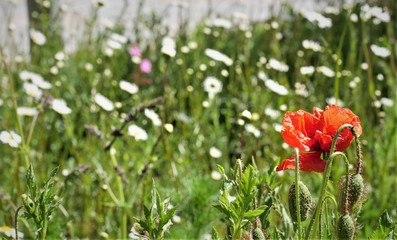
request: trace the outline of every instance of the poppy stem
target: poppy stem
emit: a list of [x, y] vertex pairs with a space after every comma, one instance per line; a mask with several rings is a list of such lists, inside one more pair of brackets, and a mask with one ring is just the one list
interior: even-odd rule
[[295, 200], [296, 208], [297, 224], [298, 240], [302, 239], [301, 238], [301, 224], [300, 207], [299, 188], [299, 165], [299, 149], [297, 148], [295, 148]]
[[[339, 128], [334, 137], [332, 143], [329, 158], [327, 162], [325, 173], [323, 180], [323, 183], [321, 189], [320, 195], [318, 200], [318, 204], [315, 210], [314, 215], [311, 220], [308, 228], [306, 234], [305, 239], [309, 239], [311, 236], [316, 234], [317, 232], [318, 223], [320, 214], [322, 207], [323, 199], [325, 195], [327, 184], [331, 173], [333, 160], [334, 158], [333, 154], [335, 151], [337, 140], [339, 136], [345, 128], [349, 128], [351, 129], [354, 127], [350, 124], [344, 124]], [[313, 227], [313, 231], [311, 231], [312, 229]]]
[[355, 129], [353, 128], [351, 128], [351, 131], [354, 137], [355, 137], [356, 151], [357, 164], [356, 171], [357, 174], [362, 174], [363, 168], [363, 161], [362, 152], [361, 143], [358, 135]]
[[349, 173], [349, 162], [345, 154], [341, 152], [335, 152], [329, 157], [331, 158], [335, 158], [339, 156], [341, 156], [343, 159], [345, 163], [345, 173], [346, 179], [344, 191], [343, 196], [344, 196], [343, 203], [343, 214], [347, 214], [348, 213], [349, 205], [348, 198], [350, 197], [348, 196], [349, 190], [349, 184], [350, 180]]

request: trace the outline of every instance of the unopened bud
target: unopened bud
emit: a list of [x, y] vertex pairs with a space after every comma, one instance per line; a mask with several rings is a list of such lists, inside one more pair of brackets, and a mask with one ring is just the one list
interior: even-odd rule
[[345, 203], [346, 183], [346, 177], [344, 176], [341, 178], [339, 187], [338, 210], [341, 214], [349, 213], [353, 210], [355, 209], [359, 209], [361, 206], [361, 200], [364, 194], [364, 181], [361, 175], [359, 174], [355, 174], [353, 175], [349, 175], [349, 184], [347, 204]]
[[342, 215], [339, 219], [337, 225], [337, 239], [349, 240], [354, 238], [355, 228], [354, 221], [350, 215], [346, 214], [347, 215]]
[[[299, 187], [299, 195], [300, 215], [301, 221], [303, 221], [307, 219], [312, 208], [312, 199], [311, 194], [306, 185], [301, 182], [300, 181], [298, 185]], [[298, 219], [297, 214], [295, 188], [295, 184], [296, 183], [292, 184], [289, 190], [289, 198], [288, 196], [289, 209], [291, 217], [294, 222], [297, 222]]]

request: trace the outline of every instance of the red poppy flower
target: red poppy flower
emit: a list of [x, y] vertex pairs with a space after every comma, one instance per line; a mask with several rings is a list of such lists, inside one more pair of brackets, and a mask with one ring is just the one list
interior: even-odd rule
[[284, 140], [289, 145], [302, 151], [309, 151], [314, 150], [316, 143], [314, 136], [318, 128], [319, 122], [322, 113], [322, 109], [314, 108], [313, 110], [314, 114], [311, 114], [302, 110], [298, 110], [297, 112], [287, 112], [284, 117], [282, 123], [282, 128], [281, 133]]
[[[313, 108], [313, 115], [302, 110], [294, 112], [287, 112], [283, 118], [281, 134], [285, 142], [291, 146], [305, 152], [300, 154], [300, 170], [311, 172], [309, 171], [323, 172], [327, 162], [321, 159], [321, 152], [330, 152], [333, 139], [338, 129], [345, 124], [351, 124], [355, 129], [359, 136], [362, 131], [359, 118], [350, 110], [346, 108], [342, 108], [336, 105], [326, 106], [324, 111], [317, 108]], [[344, 129], [337, 139], [335, 151], [342, 151], [348, 147], [354, 138], [353, 135], [349, 129]], [[275, 171], [294, 169], [295, 163], [295, 156], [283, 160]]]
[[[319, 145], [322, 150], [328, 152], [330, 151], [331, 146], [333, 138], [340, 127], [345, 124], [351, 124], [355, 129], [358, 135], [361, 135], [362, 129], [360, 124], [360, 120], [351, 110], [346, 108], [342, 108], [336, 105], [332, 105], [326, 107], [320, 119], [318, 129], [315, 134], [314, 138]], [[354, 137], [349, 129], [344, 129], [337, 139], [336, 146], [336, 151], [342, 151], [346, 149], [351, 143]]]
[[[321, 159], [321, 151], [317, 151], [315, 152], [305, 153], [301, 153], [299, 156], [299, 168], [301, 171], [310, 172], [314, 171], [317, 172], [324, 172], [326, 167], [327, 161]], [[284, 160], [277, 166], [276, 171], [279, 171], [291, 169], [295, 169], [295, 156], [291, 156], [290, 158]]]

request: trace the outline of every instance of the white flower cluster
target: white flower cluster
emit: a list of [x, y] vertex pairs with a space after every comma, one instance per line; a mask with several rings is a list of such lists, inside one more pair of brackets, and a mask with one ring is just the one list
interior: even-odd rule
[[390, 22], [391, 18], [389, 13], [381, 8], [376, 6], [372, 7], [371, 7], [367, 4], [366, 4], [361, 7], [361, 11], [360, 16], [364, 21], [371, 20], [369, 19], [374, 18], [373, 21], [376, 24], [383, 22], [387, 23]]
[[312, 11], [308, 11], [304, 10], [300, 12], [307, 20], [313, 23], [317, 23], [318, 27], [323, 29], [332, 27], [332, 20], [329, 18], [325, 17], [319, 13]]
[[373, 43], [370, 47], [372, 51], [375, 55], [383, 58], [388, 58], [386, 57], [390, 56], [391, 52], [388, 48], [378, 46], [374, 44]]

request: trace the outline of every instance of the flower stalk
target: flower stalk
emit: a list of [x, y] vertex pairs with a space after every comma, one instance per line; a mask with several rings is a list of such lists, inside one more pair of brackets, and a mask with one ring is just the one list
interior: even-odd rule
[[[119, 173], [116, 180], [116, 182], [119, 194], [119, 198], [117, 201], [118, 208], [119, 207], [124, 207], [125, 205], [125, 199], [123, 186], [122, 179], [122, 175], [121, 177]], [[124, 210], [122, 210], [121, 215], [121, 239], [127, 239], [127, 212]], [[111, 161], [114, 169], [117, 169], [118, 165], [115, 155], [114, 151], [110, 151]], [[114, 194], [111, 194], [113, 201], [115, 197]]]
[[300, 179], [299, 172], [299, 149], [297, 148], [295, 148], [295, 198], [297, 222], [297, 224], [298, 240], [302, 239], [301, 238], [301, 225], [300, 206], [300, 201], [299, 188], [300, 190], [299, 183]]
[[[325, 173], [323, 180], [323, 183], [321, 189], [320, 195], [318, 200], [318, 204], [315, 210], [314, 215], [311, 220], [306, 234], [306, 239], [307, 239], [311, 238], [309, 237], [316, 234], [319, 221], [320, 214], [328, 182], [331, 172], [332, 168], [333, 160], [336, 156], [343, 155], [344, 157], [345, 162], [347, 170], [348, 171], [349, 162], [348, 161], [345, 155], [341, 152], [339, 152], [335, 153], [335, 151], [337, 140], [339, 136], [345, 128], [351, 128], [349, 129], [355, 128], [350, 124], [344, 124], [339, 128], [334, 137], [332, 143], [330, 152], [330, 156], [327, 162]], [[313, 227], [313, 232], [312, 230]]]

